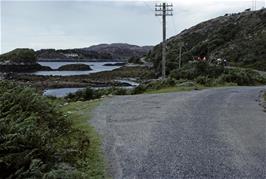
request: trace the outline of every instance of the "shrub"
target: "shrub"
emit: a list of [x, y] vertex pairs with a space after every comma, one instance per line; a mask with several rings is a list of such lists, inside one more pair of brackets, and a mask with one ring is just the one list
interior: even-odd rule
[[111, 88], [111, 92], [110, 93], [114, 95], [128, 95], [129, 94], [129, 90], [124, 88]]
[[224, 67], [222, 66], [211, 65], [206, 62], [195, 62], [191, 64], [188, 64], [181, 69], [177, 70], [173, 70], [170, 74], [171, 79], [172, 78], [179, 79], [184, 79], [193, 80], [199, 77], [200, 76], [207, 76], [210, 78], [215, 78], [222, 74], [224, 71]]
[[152, 81], [146, 84], [145, 87], [147, 89], [156, 90], [161, 89], [165, 87], [169, 87], [177, 85], [176, 84], [176, 80], [172, 78], [168, 78], [164, 80], [160, 80]]
[[103, 96], [112, 94], [113, 95], [125, 95], [130, 94], [130, 90], [129, 89], [113, 87], [112, 88], [98, 89], [87, 88], [83, 90], [80, 90], [75, 93], [71, 93], [64, 98], [70, 101], [86, 101], [90, 100], [97, 99], [101, 98]]
[[85, 88], [87, 89], [80, 90], [75, 93], [71, 93], [64, 98], [68, 99], [70, 101], [85, 101], [99, 98], [106, 93], [105, 92], [104, 90], [94, 90], [90, 88]]
[[198, 77], [197, 77], [195, 81], [196, 81], [196, 83], [206, 86], [212, 86], [213, 82], [214, 81], [206, 76], [200, 76]]
[[222, 80], [226, 82], [235, 83], [239, 85], [253, 85], [264, 84], [266, 83], [266, 79], [262, 77], [259, 73], [256, 72], [251, 70], [241, 69], [230, 69], [226, 71], [226, 73], [221, 76]]
[[[52, 176], [52, 173], [58, 173], [60, 170], [60, 174], [53, 178], [62, 178], [62, 176], [68, 176], [65, 178], [71, 178], [81, 176], [82, 172], [78, 171], [77, 166], [78, 166], [77, 159], [85, 151], [81, 151], [79, 143], [83, 140], [90, 140], [81, 131], [75, 130], [71, 127], [71, 123], [65, 119], [63, 115], [55, 104], [47, 98], [39, 95], [32, 89], [22, 87], [12, 83], [2, 81], [0, 84], [0, 172], [0, 178], [41, 178], [45, 176]], [[76, 143], [70, 142], [72, 140], [66, 137], [73, 133], [78, 133], [78, 136], [83, 136], [83, 138], [75, 139]]]
[[144, 85], [140, 85], [138, 86], [132, 90], [131, 94], [133, 95], [136, 94], [140, 94], [145, 92], [146, 91], [146, 87]]

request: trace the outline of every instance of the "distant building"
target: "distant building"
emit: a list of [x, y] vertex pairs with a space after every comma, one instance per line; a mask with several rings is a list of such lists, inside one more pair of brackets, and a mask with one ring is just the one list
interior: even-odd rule
[[80, 55], [73, 53], [69, 53], [71, 54], [64, 54], [66, 57], [71, 58], [78, 57]]

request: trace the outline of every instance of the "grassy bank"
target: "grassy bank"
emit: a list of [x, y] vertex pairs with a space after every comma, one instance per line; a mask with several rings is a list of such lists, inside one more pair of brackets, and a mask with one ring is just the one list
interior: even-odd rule
[[[65, 114], [66, 118], [70, 120], [73, 124], [73, 128], [79, 130], [83, 131], [88, 137], [90, 140], [89, 146], [87, 152], [89, 155], [84, 158], [80, 159], [78, 162], [82, 171], [90, 178], [104, 178], [104, 162], [100, 147], [101, 144], [100, 139], [95, 130], [89, 123], [89, 119], [90, 119], [92, 114], [91, 112], [99, 103], [99, 101], [95, 100], [93, 101], [77, 102], [69, 103], [63, 106], [61, 111]], [[74, 135], [69, 137], [75, 138], [78, 137]]]

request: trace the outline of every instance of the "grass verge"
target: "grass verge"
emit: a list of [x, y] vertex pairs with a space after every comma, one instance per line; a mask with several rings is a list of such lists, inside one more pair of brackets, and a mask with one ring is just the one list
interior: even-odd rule
[[[90, 178], [105, 178], [104, 161], [100, 145], [101, 145], [100, 138], [97, 134], [95, 130], [89, 123], [89, 121], [92, 116], [92, 110], [98, 105], [100, 101], [98, 100], [92, 100], [94, 101], [75, 102], [69, 103], [65, 105], [62, 107], [62, 111], [69, 120], [73, 123], [73, 127], [76, 129], [81, 130], [89, 137], [90, 141], [88, 149], [88, 155], [84, 158], [78, 162], [82, 171], [86, 173], [86, 175]], [[72, 136], [71, 137], [75, 138], [78, 136]]]

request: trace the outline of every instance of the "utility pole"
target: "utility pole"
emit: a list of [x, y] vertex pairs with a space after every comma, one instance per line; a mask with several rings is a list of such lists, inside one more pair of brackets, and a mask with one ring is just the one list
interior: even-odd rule
[[252, 10], [254, 10], [254, 12], [257, 8], [257, 0], [252, 0]]
[[[179, 48], [179, 54], [176, 59], [178, 62], [178, 69], [182, 68], [181, 67], [182, 61], [182, 49], [185, 45], [186, 44], [182, 41], [177, 44], [177, 45]], [[176, 52], [178, 51], [177, 49]]]
[[181, 68], [182, 56], [182, 48], [184, 45], [184, 43], [180, 42], [179, 45], [179, 70]]
[[166, 61], [166, 16], [173, 16], [173, 6], [174, 5], [165, 3], [155, 4], [155, 16], [162, 16], [162, 21], [163, 21], [162, 25], [163, 29], [163, 33], [162, 50], [162, 79], [165, 79], [166, 75], [166, 65], [165, 67]]

